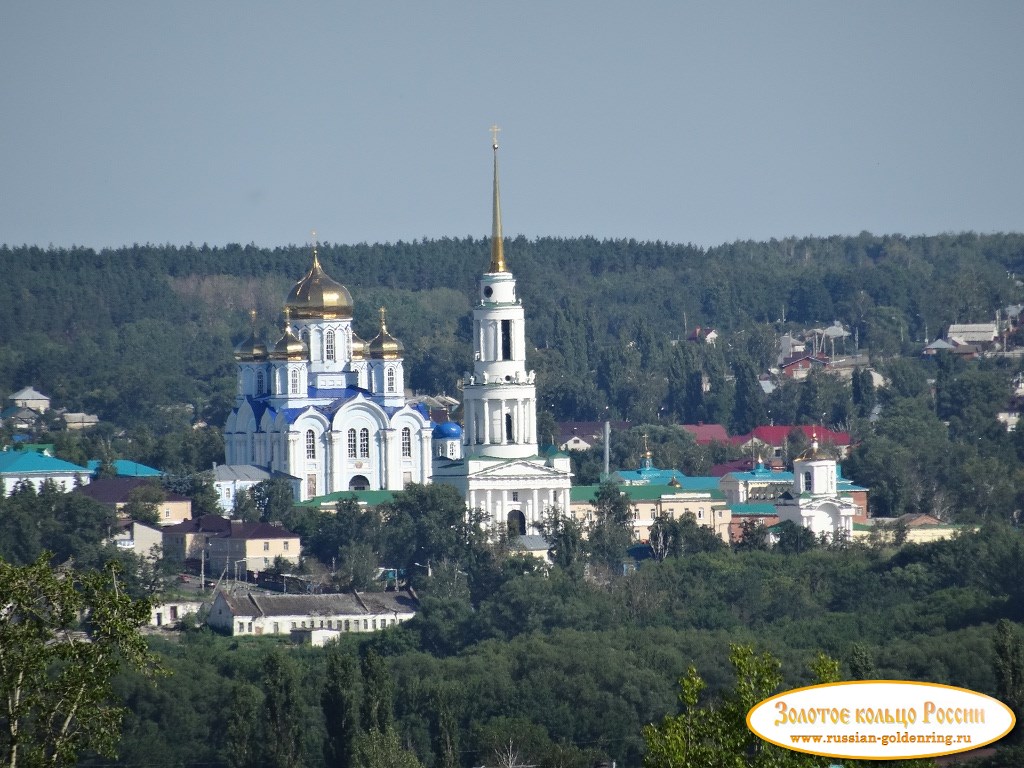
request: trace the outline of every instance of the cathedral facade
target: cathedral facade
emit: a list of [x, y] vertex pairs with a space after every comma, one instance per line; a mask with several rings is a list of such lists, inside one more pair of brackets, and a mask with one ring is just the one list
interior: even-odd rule
[[225, 425], [225, 448], [227, 464], [251, 464], [300, 478], [302, 500], [341, 490], [401, 490], [407, 482], [429, 483], [431, 471], [431, 427], [426, 408], [405, 403], [403, 345], [388, 332], [384, 308], [380, 309], [380, 331], [369, 343], [359, 338], [352, 328], [352, 298], [349, 290], [323, 272], [314, 246], [310, 270], [291, 290], [284, 306], [285, 321], [280, 337], [272, 347], [257, 339], [254, 317], [252, 335], [235, 349], [238, 377], [235, 405]]

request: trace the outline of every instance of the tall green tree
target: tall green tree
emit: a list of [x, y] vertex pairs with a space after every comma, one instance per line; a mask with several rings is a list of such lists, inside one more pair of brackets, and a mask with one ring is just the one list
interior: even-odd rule
[[347, 768], [352, 764], [356, 742], [360, 732], [360, 696], [362, 688], [358, 662], [354, 655], [343, 650], [340, 644], [334, 643], [328, 647], [324, 689], [320, 699], [325, 725], [324, 760], [326, 768]]
[[593, 502], [592, 522], [588, 527], [588, 546], [592, 562], [606, 567], [613, 572], [619, 571], [634, 537], [633, 518], [633, 510], [627, 498], [613, 481], [600, 484]]
[[[782, 682], [781, 663], [767, 652], [758, 655], [751, 646], [732, 645], [729, 659], [737, 678], [734, 687], [715, 702], [701, 706], [700, 702], [706, 685], [692, 665], [680, 682], [681, 691], [679, 697], [683, 710], [681, 714], [667, 717], [658, 725], [648, 725], [643, 729], [647, 749], [644, 759], [644, 768], [705, 768], [709, 766], [767, 768], [826, 768], [831, 759], [785, 750], [760, 740], [746, 726], [746, 713], [757, 703], [776, 693]], [[838, 680], [838, 664], [826, 657], [819, 657], [815, 665], [819, 683]]]
[[[149, 603], [132, 599], [118, 585], [115, 571], [78, 573], [50, 568], [46, 553], [33, 564], [16, 567], [0, 560], [0, 592], [4, 604], [0, 616], [0, 698], [5, 704], [0, 719], [0, 766], [73, 766], [80, 752], [90, 749], [110, 757], [115, 755], [125, 708], [114, 696], [113, 678], [124, 667], [150, 673], [156, 669], [155, 661], [138, 629], [149, 620]], [[84, 637], [75, 632], [84, 628]]]
[[304, 719], [299, 691], [299, 677], [294, 662], [276, 649], [267, 653], [264, 659], [262, 683], [264, 699], [261, 739], [263, 750], [262, 764], [271, 768], [293, 768], [303, 764], [302, 747], [303, 743]]

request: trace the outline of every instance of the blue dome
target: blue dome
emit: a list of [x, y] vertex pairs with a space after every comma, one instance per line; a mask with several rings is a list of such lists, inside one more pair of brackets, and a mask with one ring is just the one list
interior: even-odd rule
[[432, 435], [434, 439], [461, 439], [463, 434], [463, 430], [457, 422], [449, 421], [437, 425], [433, 430]]

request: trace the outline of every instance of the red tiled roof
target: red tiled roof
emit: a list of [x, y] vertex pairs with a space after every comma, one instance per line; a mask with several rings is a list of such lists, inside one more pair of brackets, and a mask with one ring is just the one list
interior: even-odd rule
[[729, 441], [736, 445], [742, 445], [748, 443], [752, 438], [773, 446], [782, 446], [793, 429], [798, 429], [810, 440], [816, 436], [819, 442], [831, 444], [838, 446], [848, 446], [852, 444], [849, 433], [839, 432], [817, 425], [809, 425], [783, 426], [764, 426], [758, 427], [746, 435], [735, 436]]
[[705, 445], [715, 442], [720, 442], [724, 443], [729, 441], [729, 437], [724, 427], [719, 424], [685, 424], [681, 427], [688, 432], [694, 435], [696, 442], [700, 445]]

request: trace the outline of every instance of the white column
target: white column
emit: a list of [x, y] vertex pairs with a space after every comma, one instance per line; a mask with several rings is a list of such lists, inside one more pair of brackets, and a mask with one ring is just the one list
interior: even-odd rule
[[327, 440], [327, 455], [324, 463], [325, 485], [324, 492], [329, 493], [340, 490], [337, 485], [338, 481], [337, 472], [343, 456], [340, 435], [329, 426], [329, 430], [326, 434]]
[[419, 482], [423, 484], [430, 482], [432, 465], [431, 445], [431, 434], [429, 426], [421, 433], [420, 448], [420, 478]]
[[486, 399], [482, 400], [483, 418], [483, 444], [490, 444], [490, 421], [489, 404]]
[[539, 489], [534, 488], [532, 494], [533, 497], [532, 502], [532, 513], [530, 522], [539, 522], [541, 518], [539, 503]]

